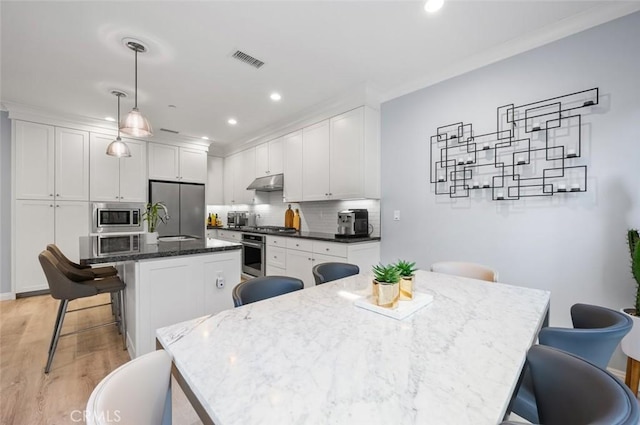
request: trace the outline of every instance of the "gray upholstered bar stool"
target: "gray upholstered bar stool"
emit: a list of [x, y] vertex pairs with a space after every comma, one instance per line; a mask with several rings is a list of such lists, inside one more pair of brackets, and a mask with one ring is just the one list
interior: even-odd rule
[[250, 279], [235, 286], [232, 294], [235, 308], [251, 303], [274, 297], [305, 288], [303, 283], [300, 279], [284, 276], [269, 276]]
[[319, 264], [313, 267], [312, 271], [316, 285], [317, 285], [336, 280], [346, 277], [359, 274], [360, 271], [358, 266], [353, 264], [337, 262], [328, 262]]
[[[49, 373], [58, 342], [61, 337], [79, 333], [108, 325], [117, 324], [122, 335], [123, 345], [126, 350], [126, 327], [124, 301], [124, 293], [125, 285], [119, 277], [115, 276], [99, 279], [89, 280], [79, 283], [66, 276], [58, 266], [59, 262], [51, 252], [45, 250], [39, 254], [39, 260], [45, 275], [53, 298], [60, 300], [60, 303], [49, 349], [45, 373]], [[64, 319], [67, 312], [74, 312], [111, 304], [107, 303], [67, 311], [69, 301], [98, 295], [105, 293], [117, 294], [114, 298], [116, 305], [116, 316], [114, 321], [93, 326], [65, 334], [61, 334]]]
[[67, 276], [74, 280], [80, 281], [115, 276], [119, 273], [116, 268], [112, 266], [94, 267], [81, 265], [74, 262], [67, 258], [55, 244], [50, 244], [45, 248], [53, 254], [61, 265], [63, 264], [68, 266], [69, 270], [73, 271], [75, 277]]

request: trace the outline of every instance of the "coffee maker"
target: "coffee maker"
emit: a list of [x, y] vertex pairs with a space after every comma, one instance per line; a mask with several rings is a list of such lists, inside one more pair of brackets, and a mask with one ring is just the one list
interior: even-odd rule
[[248, 211], [229, 211], [227, 214], [227, 226], [237, 228], [242, 227], [247, 225], [247, 219]]
[[361, 237], [367, 237], [369, 233], [368, 210], [366, 209], [351, 209], [338, 212], [338, 218], [337, 222], [338, 226], [337, 233], [334, 235], [338, 238]]

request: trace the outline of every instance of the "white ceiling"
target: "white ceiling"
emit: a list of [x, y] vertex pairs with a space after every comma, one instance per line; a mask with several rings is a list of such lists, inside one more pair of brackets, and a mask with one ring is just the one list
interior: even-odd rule
[[[425, 14], [422, 1], [138, 1], [134, 2], [70, 1], [20, 2], [1, 0], [1, 100], [65, 114], [102, 119], [115, 113], [116, 100], [109, 92], [116, 87], [129, 93], [122, 106], [123, 114], [133, 106], [134, 53], [122, 46], [123, 37], [135, 37], [146, 44], [150, 52], [139, 55], [139, 109], [151, 120], [157, 138], [161, 128], [173, 129], [194, 140], [206, 134], [214, 143], [213, 147], [227, 152], [275, 131], [354, 90], [372, 90], [385, 100], [640, 9], [640, 1], [448, 1], [436, 15]], [[229, 57], [237, 48], [267, 63], [259, 71]], [[279, 91], [284, 98], [277, 105], [268, 98], [271, 91]], [[229, 116], [239, 120], [234, 128], [226, 123]]]

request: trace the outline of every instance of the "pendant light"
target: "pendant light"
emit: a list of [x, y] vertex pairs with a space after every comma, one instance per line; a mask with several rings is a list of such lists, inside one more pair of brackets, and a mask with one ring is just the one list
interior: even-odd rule
[[115, 90], [114, 89], [111, 93], [117, 97], [117, 113], [116, 120], [118, 124], [118, 129], [117, 138], [112, 142], [108, 146], [106, 152], [107, 155], [118, 157], [131, 157], [130, 150], [126, 143], [121, 140], [120, 133], [120, 128], [119, 124], [120, 116], [120, 97], [126, 97], [126, 93]]
[[126, 46], [135, 52], [135, 83], [134, 104], [134, 108], [132, 109], [124, 120], [120, 129], [124, 133], [132, 136], [139, 137], [152, 136], [152, 129], [150, 124], [146, 118], [139, 112], [137, 105], [137, 59], [138, 53], [143, 53], [147, 50], [145, 46], [137, 41], [130, 40], [126, 42]]

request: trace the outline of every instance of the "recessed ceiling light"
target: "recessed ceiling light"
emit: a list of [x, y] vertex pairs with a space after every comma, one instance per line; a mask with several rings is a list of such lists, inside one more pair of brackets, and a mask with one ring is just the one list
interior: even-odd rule
[[115, 122], [116, 120], [116, 119], [110, 116], [103, 118], [107, 121], [111, 122]]
[[271, 100], [276, 101], [280, 101], [281, 99], [281, 95], [279, 93], [275, 92], [273, 92], [270, 96]]
[[227, 123], [231, 125], [235, 125], [237, 124], [237, 120], [233, 118], [228, 119]]
[[424, 6], [425, 11], [429, 13], [433, 13], [441, 9], [444, 3], [444, 0], [427, 0]]
[[206, 136], [202, 136], [201, 139], [205, 140], [209, 140], [210, 139]]

